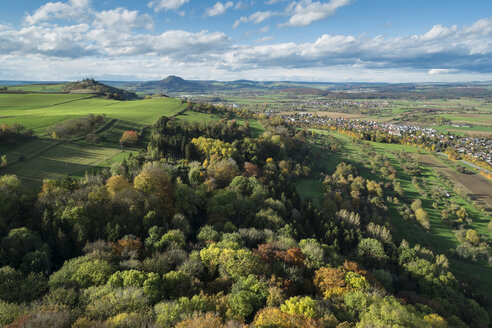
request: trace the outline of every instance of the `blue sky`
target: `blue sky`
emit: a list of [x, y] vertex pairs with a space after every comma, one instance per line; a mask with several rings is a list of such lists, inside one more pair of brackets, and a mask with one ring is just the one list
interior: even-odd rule
[[453, 0], [244, 0], [223, 1], [173, 0], [118, 1], [114, 0], [75, 0], [53, 1], [29, 0], [4, 3], [0, 12], [0, 80], [74, 80], [89, 76], [101, 79], [124, 80], [155, 80], [174, 74], [189, 79], [233, 80], [238, 79], [269, 80], [403, 82], [450, 81], [475, 81], [492, 80], [492, 0], [457, 1]]

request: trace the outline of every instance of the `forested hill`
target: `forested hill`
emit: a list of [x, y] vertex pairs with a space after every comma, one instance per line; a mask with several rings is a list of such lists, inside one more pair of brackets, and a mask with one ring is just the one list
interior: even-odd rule
[[[266, 131], [255, 138], [248, 124], [252, 114], [230, 110], [226, 119], [196, 123], [171, 117], [162, 117], [153, 124], [147, 150], [122, 162], [79, 179], [69, 177], [59, 180], [46, 179], [39, 191], [29, 193], [15, 175], [0, 176], [0, 323], [6, 327], [280, 327], [487, 327], [491, 321], [483, 308], [488, 302], [478, 291], [455, 277], [445, 256], [419, 245], [412, 245], [393, 236], [386, 199], [404, 200], [392, 186], [362, 177], [353, 165], [343, 162], [331, 170], [321, 166], [320, 156], [336, 157], [343, 148], [327, 139], [324, 145], [313, 144], [311, 132], [297, 129], [278, 118], [257, 117]], [[324, 201], [318, 207], [300, 198], [293, 182], [306, 177], [321, 179]], [[201, 107], [188, 104], [189, 111], [198, 111]]]
[[93, 79], [86, 79], [76, 82], [71, 82], [66, 84], [64, 88], [64, 92], [74, 93], [78, 93], [97, 94], [106, 96], [108, 99], [123, 100], [128, 100], [135, 99], [138, 97], [135, 93], [128, 91], [109, 86], [96, 81]]
[[160, 90], [164, 92], [197, 92], [205, 90], [204, 86], [196, 82], [188, 81], [176, 76], [171, 75], [162, 80], [158, 81], [151, 81], [143, 83], [138, 87], [145, 90], [148, 89], [153, 89]]

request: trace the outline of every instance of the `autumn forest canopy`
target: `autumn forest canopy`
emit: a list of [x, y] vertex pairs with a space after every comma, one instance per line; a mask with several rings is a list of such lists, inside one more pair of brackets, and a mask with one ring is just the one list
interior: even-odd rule
[[[429, 223], [421, 204], [408, 198], [396, 179], [397, 171], [389, 164], [381, 164], [388, 183], [364, 177], [352, 163], [342, 162], [330, 169], [323, 166], [323, 157], [336, 158], [343, 151], [343, 145], [335, 138], [326, 137], [321, 152], [313, 142], [314, 132], [298, 128], [277, 117], [257, 116], [265, 132], [255, 136], [249, 124], [238, 123], [253, 117], [249, 112], [187, 103], [187, 109], [195, 113], [223, 115], [220, 121], [194, 122], [163, 115], [152, 125], [145, 140], [134, 130], [125, 130], [118, 141], [123, 148], [147, 142], [145, 149], [107, 168], [87, 173], [81, 178], [44, 179], [38, 192], [32, 192], [14, 173], [0, 176], [0, 323], [6, 327], [385, 327], [487, 327], [491, 322], [485, 309], [489, 299], [451, 273], [452, 263], [445, 255], [394, 236], [387, 199], [408, 203], [408, 215], [424, 226]], [[104, 116], [91, 116], [55, 125], [50, 132], [60, 137], [75, 130], [85, 134], [103, 125]], [[314, 202], [299, 195], [295, 181], [319, 177], [323, 201]], [[479, 234], [464, 231], [463, 241], [478, 246], [481, 241]], [[23, 134], [9, 130], [8, 138], [29, 138]], [[467, 216], [459, 209], [449, 208], [448, 215]], [[368, 151], [371, 163], [381, 161]], [[407, 170], [420, 170], [409, 162]]]

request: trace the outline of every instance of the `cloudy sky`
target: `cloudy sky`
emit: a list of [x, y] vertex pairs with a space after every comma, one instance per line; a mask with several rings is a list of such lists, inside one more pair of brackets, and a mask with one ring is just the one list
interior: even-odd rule
[[74, 80], [86, 77], [108, 80], [157, 80], [172, 74], [189, 79], [233, 80], [238, 79], [268, 80], [412, 82], [439, 81], [477, 81], [492, 80], [492, 0], [234, 0], [228, 1], [188, 0], [67, 0], [56, 2], [36, 0], [2, 1], [0, 13], [0, 80]]

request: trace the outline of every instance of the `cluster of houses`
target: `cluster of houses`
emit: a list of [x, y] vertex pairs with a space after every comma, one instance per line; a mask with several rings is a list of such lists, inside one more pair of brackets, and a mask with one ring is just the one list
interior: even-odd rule
[[[313, 125], [318, 126], [332, 126], [362, 132], [377, 131], [399, 137], [408, 137], [417, 139], [422, 138], [434, 139], [438, 142], [449, 145], [455, 148], [458, 153], [472, 156], [491, 165], [492, 165], [492, 137], [481, 137], [459, 136], [443, 132], [430, 128], [422, 127], [414, 125], [396, 124], [355, 119], [348, 119], [340, 118], [334, 119], [326, 117], [315, 115], [309, 112], [301, 112], [289, 115], [285, 114], [279, 114], [282, 118], [289, 122]], [[268, 115], [274, 115], [273, 112]]]
[[381, 109], [390, 107], [391, 103], [385, 100], [378, 100], [368, 101], [340, 99], [305, 99], [299, 104], [302, 106], [312, 108], [324, 109], [328, 108], [349, 109], [358, 109], [356, 110], [365, 109], [367, 110], [372, 109]]

